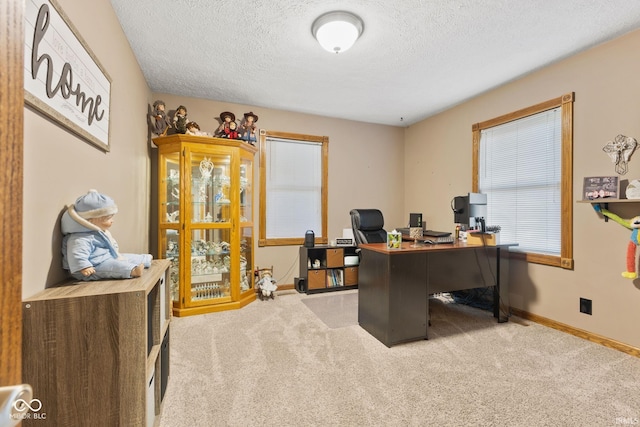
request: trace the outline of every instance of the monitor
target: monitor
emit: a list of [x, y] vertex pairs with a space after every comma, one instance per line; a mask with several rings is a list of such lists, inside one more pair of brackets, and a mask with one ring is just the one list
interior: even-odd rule
[[487, 214], [487, 195], [480, 193], [469, 193], [465, 196], [456, 196], [452, 201], [452, 209], [454, 213], [454, 223], [457, 223], [469, 229], [476, 229], [480, 224], [484, 224]]

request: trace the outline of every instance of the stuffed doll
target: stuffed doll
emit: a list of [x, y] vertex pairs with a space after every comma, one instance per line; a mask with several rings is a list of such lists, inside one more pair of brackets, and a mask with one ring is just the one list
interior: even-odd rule
[[257, 283], [260, 299], [263, 300], [266, 298], [274, 298], [274, 293], [277, 289], [276, 281], [272, 278], [271, 271], [267, 270], [261, 273], [261, 279]]
[[181, 105], [177, 108], [173, 120], [173, 126], [178, 134], [185, 134], [187, 131], [187, 122], [188, 124], [187, 116], [187, 110], [185, 106]]
[[124, 279], [141, 276], [145, 268], [150, 268], [152, 258], [151, 254], [134, 254], [120, 253], [118, 245], [109, 230], [113, 222], [113, 216], [117, 213], [118, 209], [112, 198], [91, 189], [88, 193], [78, 198], [75, 203], [68, 206], [61, 219], [61, 229], [64, 236], [62, 242], [62, 256], [63, 268], [70, 271], [71, 275], [77, 280], [88, 281], [104, 279]]
[[258, 116], [252, 112], [244, 113], [244, 118], [240, 126], [239, 131], [240, 139], [250, 143], [250, 144], [255, 145], [257, 139], [256, 135], [257, 127], [255, 124], [258, 120]]
[[149, 116], [149, 123], [151, 131], [154, 136], [164, 136], [170, 126], [170, 122], [165, 111], [165, 103], [160, 100], [156, 100], [153, 105], [153, 112]]
[[603, 208], [598, 204], [594, 204], [593, 206], [596, 211], [613, 220], [619, 224], [632, 231], [628, 245], [626, 258], [627, 270], [621, 273], [624, 278], [634, 279], [638, 277], [636, 270], [636, 249], [639, 244], [638, 239], [638, 231], [640, 228], [640, 216], [637, 216], [629, 220], [624, 220], [617, 215]]
[[236, 118], [234, 114], [230, 112], [222, 112], [219, 117], [220, 125], [217, 130], [215, 134], [216, 137], [232, 139], [238, 139], [238, 126], [236, 122]]

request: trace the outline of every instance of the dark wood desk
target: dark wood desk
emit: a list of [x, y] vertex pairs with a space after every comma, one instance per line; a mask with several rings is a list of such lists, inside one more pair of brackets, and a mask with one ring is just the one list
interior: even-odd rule
[[400, 343], [428, 338], [428, 325], [429, 313], [428, 299], [431, 294], [483, 287], [493, 287], [494, 304], [493, 313], [500, 323], [508, 321], [509, 304], [508, 295], [509, 247], [514, 245], [483, 246], [457, 242], [452, 244], [425, 245], [414, 249], [411, 242], [403, 242], [400, 249], [387, 249], [385, 244], [361, 244], [361, 259], [359, 269], [359, 280], [358, 321], [362, 327], [388, 347]]

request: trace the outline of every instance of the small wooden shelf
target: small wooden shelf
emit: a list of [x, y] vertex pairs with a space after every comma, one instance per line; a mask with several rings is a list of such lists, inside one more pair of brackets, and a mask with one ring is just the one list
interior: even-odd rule
[[[358, 266], [346, 266], [344, 263], [344, 257], [349, 255], [354, 256], [357, 248], [354, 246], [317, 246], [309, 248], [304, 246], [300, 248], [300, 267], [299, 272], [300, 276], [299, 280], [303, 280], [305, 284], [304, 291], [299, 289], [299, 292], [304, 292], [308, 294], [357, 288], [358, 282]], [[319, 263], [319, 266], [314, 267], [314, 263]]]
[[[607, 198], [598, 198], [600, 199], [584, 200], [578, 200], [577, 203], [588, 203], [592, 205], [597, 204], [603, 205], [604, 208], [608, 210], [609, 204], [630, 203], [640, 203], [640, 199], [629, 199]], [[604, 222], [608, 222], [609, 218], [606, 216], [604, 216]]]
[[599, 198], [601, 199], [585, 200], [578, 200], [577, 203], [603, 204], [614, 203], [640, 203], [640, 199], [626, 199], [606, 198]]

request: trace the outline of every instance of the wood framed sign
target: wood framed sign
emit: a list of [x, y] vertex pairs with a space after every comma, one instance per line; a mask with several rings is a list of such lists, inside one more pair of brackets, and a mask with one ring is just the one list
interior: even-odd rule
[[54, 0], [26, 0], [25, 9], [24, 89], [25, 103], [97, 147], [105, 151], [110, 151], [109, 138], [110, 108], [111, 79], [75, 28]]

